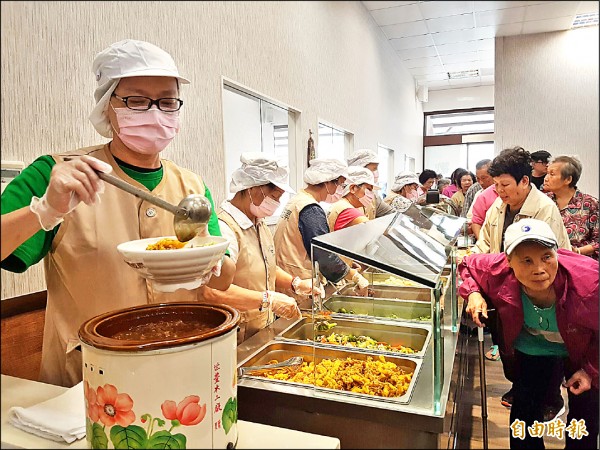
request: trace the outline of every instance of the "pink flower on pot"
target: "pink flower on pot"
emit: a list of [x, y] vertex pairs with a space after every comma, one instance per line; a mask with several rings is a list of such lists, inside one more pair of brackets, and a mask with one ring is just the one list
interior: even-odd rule
[[92, 422], [97, 422], [99, 418], [99, 407], [97, 403], [97, 397], [95, 389], [90, 387], [87, 381], [84, 381], [84, 393], [86, 408], [87, 415]]
[[113, 426], [115, 423], [125, 428], [135, 421], [136, 416], [132, 410], [133, 402], [130, 396], [124, 393], [119, 394], [115, 386], [105, 383], [104, 387], [98, 386], [96, 398], [99, 410], [99, 418], [102, 423], [107, 426]]
[[202, 421], [206, 414], [206, 404], [199, 406], [200, 397], [196, 395], [191, 395], [184, 398], [178, 405], [173, 401], [167, 400], [161, 405], [161, 409], [165, 418], [169, 420], [178, 420], [183, 425], [189, 426], [198, 424]]

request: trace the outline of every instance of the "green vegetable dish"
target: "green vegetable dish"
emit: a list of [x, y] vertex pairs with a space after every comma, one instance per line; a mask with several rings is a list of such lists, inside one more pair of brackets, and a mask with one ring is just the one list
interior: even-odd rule
[[320, 335], [315, 337], [314, 341], [320, 343], [338, 345], [349, 347], [394, 352], [409, 354], [416, 353], [416, 351], [409, 347], [398, 344], [393, 346], [387, 343], [378, 341], [369, 336], [356, 336], [351, 334], [347, 335], [332, 333], [329, 335]]

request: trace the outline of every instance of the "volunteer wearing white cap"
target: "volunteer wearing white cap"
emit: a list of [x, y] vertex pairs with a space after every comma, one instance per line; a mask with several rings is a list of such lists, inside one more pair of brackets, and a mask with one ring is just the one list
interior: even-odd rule
[[397, 194], [390, 203], [391, 207], [396, 211], [403, 212], [407, 210], [419, 197], [418, 192], [419, 182], [418, 178], [414, 172], [404, 171], [397, 175], [391, 189], [395, 193]]
[[[110, 142], [65, 153], [41, 156], [7, 186], [2, 196], [2, 269], [20, 273], [44, 258], [47, 288], [47, 299], [40, 381], [71, 387], [82, 379], [81, 353], [77, 350], [79, 326], [91, 317], [113, 310], [155, 301], [196, 299], [197, 292], [180, 290], [168, 299], [153, 292], [149, 283], [126, 265], [115, 247], [122, 242], [143, 238], [174, 235], [173, 215], [111, 185], [104, 185], [94, 170], [109, 172], [129, 183], [154, 194], [175, 205], [189, 194], [202, 194], [211, 199], [210, 192], [199, 176], [160, 157], [160, 153], [179, 132], [180, 84], [189, 82], [179, 74], [172, 57], [160, 48], [143, 41], [123, 40], [108, 47], [96, 56], [92, 67], [98, 84], [95, 94], [97, 104], [89, 119], [102, 136], [113, 138]], [[212, 277], [209, 284], [220, 289], [228, 289], [236, 266], [225, 257], [221, 275]], [[207, 227], [210, 234], [221, 235], [214, 210]]]
[[[379, 159], [377, 153], [370, 149], [364, 149], [356, 150], [347, 160], [348, 166], [357, 166], [366, 167], [373, 172], [375, 185], [377, 184], [379, 179], [379, 171], [378, 173]], [[373, 202], [367, 207], [365, 207], [365, 214], [369, 220], [395, 212], [393, 208], [388, 204], [384, 202], [380, 196], [376, 194], [374, 197]]]
[[368, 221], [369, 220], [365, 214], [363, 208], [368, 206], [373, 202], [374, 196], [374, 191], [380, 188], [375, 185], [373, 173], [367, 168], [360, 166], [350, 166], [348, 169], [348, 177], [346, 181], [343, 194], [343, 198], [334, 203], [327, 214], [329, 229], [334, 231]]
[[[584, 423], [587, 431], [586, 436], [566, 433], [566, 448], [597, 448], [598, 428], [598, 363], [599, 359], [598, 284], [599, 264], [595, 260], [558, 247], [558, 240], [549, 223], [536, 219], [526, 218], [507, 226], [504, 238], [504, 253], [490, 254], [474, 254], [463, 257], [458, 270], [463, 281], [459, 288], [459, 294], [468, 301], [466, 309], [478, 326], [483, 326], [482, 319], [488, 317], [488, 307], [493, 304], [498, 315], [502, 338], [499, 342], [501, 358], [511, 360], [511, 378], [513, 382], [513, 396], [509, 424], [523, 420], [526, 429], [540, 423], [551, 421], [560, 411], [563, 401], [551, 412], [546, 408], [547, 395], [558, 389], [564, 376], [568, 394], [568, 408], [567, 423], [574, 421]], [[527, 434], [524, 439], [510, 433], [511, 448], [543, 448], [543, 438]]]
[[232, 285], [225, 291], [204, 288], [203, 298], [212, 303], [225, 303], [238, 309], [242, 315], [238, 333], [238, 344], [249, 338], [272, 322], [273, 314], [290, 319], [300, 317], [300, 312], [295, 299], [278, 291], [290, 289], [296, 294], [306, 296], [312, 293], [312, 280], [294, 277], [276, 265], [275, 250], [273, 238], [264, 218], [273, 215], [279, 206], [279, 201], [284, 192], [295, 193], [287, 183], [288, 169], [279, 165], [274, 155], [247, 152], [241, 155], [242, 166], [233, 172], [229, 191], [235, 194], [231, 200], [223, 202], [218, 213], [222, 235], [230, 240], [229, 250], [237, 268]]
[[[348, 167], [341, 161], [334, 159], [312, 159], [304, 174], [304, 180], [307, 186], [290, 199], [283, 211], [278, 222], [274, 238], [277, 265], [290, 274], [304, 279], [312, 277], [311, 254], [311, 239], [330, 232], [325, 212], [318, 202], [334, 203], [340, 199], [343, 193], [343, 185], [348, 175]], [[327, 280], [336, 283], [344, 279], [353, 281], [360, 295], [367, 295], [368, 281], [355, 269], [350, 267], [338, 257], [328, 252], [318, 250], [314, 251], [314, 257], [319, 264], [320, 270]], [[295, 296], [303, 310], [311, 308], [311, 304], [298, 297], [290, 288], [285, 291], [288, 295]]]

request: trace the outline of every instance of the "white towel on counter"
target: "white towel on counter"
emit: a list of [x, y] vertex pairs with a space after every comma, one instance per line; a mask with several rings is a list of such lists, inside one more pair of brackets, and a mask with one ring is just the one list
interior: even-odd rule
[[81, 382], [58, 396], [29, 407], [11, 407], [8, 414], [9, 423], [20, 429], [54, 441], [71, 443], [86, 436], [86, 421], [83, 382]]

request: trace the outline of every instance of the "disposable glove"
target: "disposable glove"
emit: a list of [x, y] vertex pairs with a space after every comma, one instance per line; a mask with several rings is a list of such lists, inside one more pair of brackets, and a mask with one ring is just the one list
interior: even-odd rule
[[301, 279], [296, 276], [292, 282], [292, 288], [294, 292], [299, 295], [305, 295], [307, 296], [312, 294], [315, 297], [321, 296], [323, 299], [325, 295], [325, 292], [322, 286], [316, 285], [313, 287], [312, 279]]
[[364, 277], [358, 272], [357, 272], [353, 275], [352, 280], [356, 285], [355, 289], [357, 293], [361, 296], [367, 296], [368, 294], [368, 288], [369, 284], [368, 280]]
[[52, 170], [49, 184], [42, 198], [33, 197], [30, 204], [30, 210], [36, 214], [42, 228], [46, 231], [50, 231], [64, 220], [64, 216], [70, 212], [82, 201], [90, 206], [99, 200], [99, 195], [104, 192], [104, 183], [98, 176], [94, 169], [107, 173], [113, 168], [108, 164], [93, 157], [84, 155], [73, 158], [67, 162], [57, 163]]
[[278, 316], [283, 317], [287, 319], [292, 319], [301, 317], [301, 312], [297, 304], [295, 299], [284, 294], [277, 292], [272, 291], [268, 291], [268, 295], [271, 302], [271, 306], [273, 313]]

